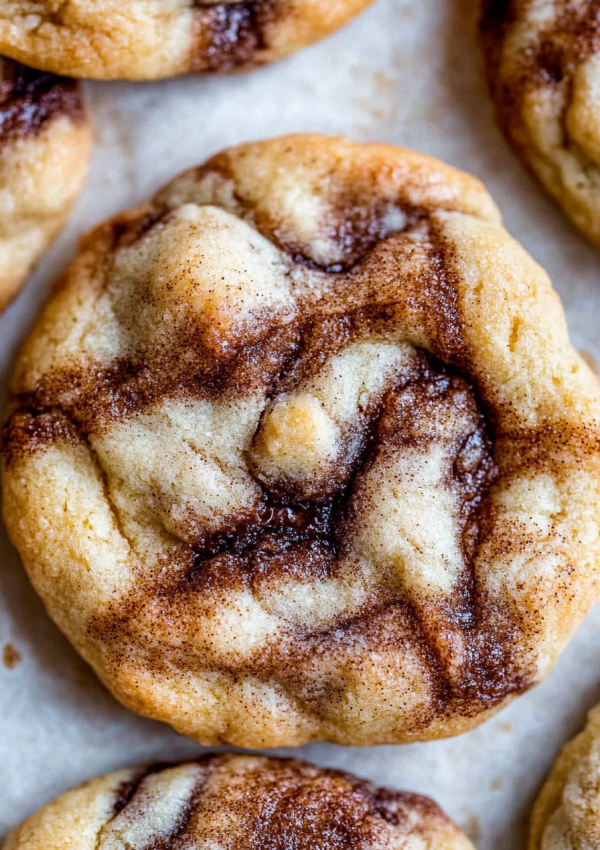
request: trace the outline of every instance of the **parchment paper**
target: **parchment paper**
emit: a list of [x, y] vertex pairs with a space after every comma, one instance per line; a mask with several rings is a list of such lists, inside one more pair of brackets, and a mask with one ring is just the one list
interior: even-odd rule
[[[66, 232], [42, 263], [17, 301], [0, 319], [0, 404], [4, 406], [14, 355], [54, 277], [73, 256], [79, 236], [96, 222], [142, 199], [179, 171], [200, 162], [222, 147], [242, 141], [295, 131], [342, 133], [364, 140], [383, 140], [430, 153], [482, 177], [501, 206], [508, 228], [550, 272], [566, 307], [575, 346], [600, 359], [600, 253], [589, 247], [522, 169], [494, 125], [474, 34], [475, 0], [379, 0], [367, 13], [330, 39], [281, 64], [248, 75], [224, 79], [188, 78], [153, 84], [90, 84], [85, 87], [98, 138], [90, 178]], [[158, 724], [138, 718], [117, 705], [45, 615], [2, 528], [0, 532], [0, 651], [5, 663], [0, 663], [0, 838], [26, 816], [69, 787], [102, 772], [146, 760], [178, 758], [198, 752], [198, 747]], [[380, 783], [431, 795], [464, 827], [482, 850], [516, 850], [525, 846], [526, 821], [533, 799], [559, 747], [581, 726], [586, 712], [600, 697], [600, 609], [596, 609], [583, 625], [549, 680], [479, 729], [455, 740], [394, 748], [346, 749], [329, 745], [308, 745], [299, 754], [318, 763], [347, 769]]]

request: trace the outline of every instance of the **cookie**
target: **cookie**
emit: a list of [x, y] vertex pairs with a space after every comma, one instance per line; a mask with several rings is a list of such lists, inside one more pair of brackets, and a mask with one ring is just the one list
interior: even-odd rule
[[600, 706], [589, 714], [587, 726], [583, 732], [566, 745], [556, 761], [535, 805], [532, 815], [529, 850], [584, 850], [600, 846]]
[[555, 200], [562, 206], [573, 222], [596, 246], [600, 246], [600, 5], [594, 0], [485, 0], [481, 26], [490, 87], [501, 125], [513, 146]]
[[569, 343], [563, 311], [546, 275], [503, 230], [498, 211], [481, 183], [430, 158], [384, 145], [362, 145], [323, 136], [295, 136], [233, 148], [181, 176], [139, 209], [118, 216], [91, 233], [27, 340], [17, 365], [12, 410], [3, 434], [4, 515], [9, 532], [51, 615], [120, 701], [204, 743], [228, 742], [245, 747], [296, 745], [319, 739], [358, 745], [424, 740], [464, 732], [543, 678], [599, 592], [600, 384]]
[[33, 266], [61, 229], [82, 186], [86, 175], [90, 145], [90, 133], [76, 83], [28, 69], [12, 61], [0, 58], [0, 273], [0, 310], [4, 309], [23, 283]]
[[8, 837], [4, 850], [45, 850], [49, 847], [76, 847], [80, 850], [143, 850], [150, 847], [212, 847], [222, 850], [312, 850], [317, 847], [321, 850], [474, 850], [472, 844], [433, 801], [419, 795], [380, 788], [345, 773], [319, 768], [295, 760], [221, 754], [178, 765], [155, 765], [132, 770], [123, 770], [94, 780], [64, 795], [30, 818]]
[[334, 32], [371, 4], [373, 0], [255, 0], [146, 0], [134, 3], [117, 0], [73, 0], [67, 4], [59, 0], [11, 0], [6, 11], [0, 11], [0, 52], [40, 69], [79, 78], [148, 80], [195, 72], [218, 73], [248, 70], [280, 59]]

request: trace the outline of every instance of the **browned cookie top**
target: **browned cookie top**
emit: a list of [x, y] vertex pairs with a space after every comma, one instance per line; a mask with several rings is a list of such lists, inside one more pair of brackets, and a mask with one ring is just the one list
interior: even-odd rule
[[496, 209], [481, 184], [430, 159], [394, 148], [302, 135], [234, 148], [174, 181], [144, 207], [118, 217], [91, 234], [27, 342], [16, 371], [14, 404], [4, 435], [5, 519], [35, 584], [56, 620], [121, 700], [205, 742], [227, 740], [248, 746], [291, 744], [322, 737], [345, 743], [375, 743], [434, 737], [464, 730], [543, 677], [597, 593], [600, 393], [597, 382], [569, 345], [561, 307], [544, 274], [503, 231]]
[[481, 28], [487, 63], [489, 85], [497, 107], [499, 119], [509, 139], [546, 188], [565, 209], [574, 222], [596, 245], [600, 245], [600, 5], [597, 0], [487, 0], [483, 4]]
[[314, 42], [339, 28], [368, 6], [373, 0], [279, 0], [142, 0], [136, 3], [124, 3], [119, 0], [72, 0], [67, 4], [57, 0], [16, 0], [0, 10], [0, 52], [38, 68], [80, 78], [111, 79], [117, 78], [150, 79], [192, 72], [222, 73], [253, 68], [281, 58]]
[[117, 773], [96, 780], [63, 796], [28, 820], [7, 839], [6, 850], [40, 850], [49, 846], [68, 846], [73, 831], [77, 829], [77, 846], [84, 850], [174, 850], [192, 847], [214, 847], [223, 850], [344, 850], [474, 850], [470, 842], [433, 801], [417, 795], [380, 788], [345, 773], [319, 768], [297, 761], [234, 755], [211, 756], [179, 765], [157, 765]]
[[600, 841], [600, 710], [597, 706], [589, 715], [585, 729], [564, 747], [556, 760], [537, 800], [532, 813], [529, 848], [533, 850], [585, 850], [596, 847]]
[[22, 284], [31, 268], [61, 228], [86, 175], [90, 143], [90, 133], [77, 85], [72, 81], [30, 69], [11, 60], [0, 58], [0, 191], [2, 198], [2, 216], [0, 224], [0, 311], [4, 308]]
[[41, 132], [50, 121], [60, 116], [66, 116], [74, 122], [84, 122], [85, 116], [77, 85], [74, 81], [33, 70], [9, 59], [1, 59], [0, 64], [0, 145], [13, 142], [20, 137], [34, 136]]

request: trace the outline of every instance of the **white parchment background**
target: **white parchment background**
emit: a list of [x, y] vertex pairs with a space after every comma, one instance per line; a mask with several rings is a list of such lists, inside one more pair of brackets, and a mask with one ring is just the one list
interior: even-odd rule
[[[190, 78], [145, 85], [122, 84], [88, 85], [87, 92], [97, 138], [90, 179], [69, 226], [14, 305], [0, 319], [0, 404], [4, 405], [14, 355], [52, 280], [72, 256], [80, 234], [101, 219], [141, 200], [178, 171], [199, 163], [221, 147], [251, 139], [296, 131], [343, 133], [362, 140], [384, 140], [434, 154], [483, 178], [502, 208], [508, 228], [549, 271], [566, 307], [575, 346], [593, 355], [600, 356], [600, 254], [590, 248], [521, 168], [494, 125], [474, 34], [475, 0], [379, 0], [367, 13], [334, 37], [285, 62], [249, 75], [224, 79]], [[2, 528], [0, 532], [0, 651], [9, 642], [22, 656], [12, 670], [0, 663], [0, 839], [16, 823], [70, 786], [102, 772], [149, 759], [172, 759], [198, 752], [198, 748], [158, 724], [140, 719], [121, 708], [107, 693], [45, 615]], [[458, 739], [400, 748], [345, 749], [329, 745], [312, 745], [301, 750], [301, 756], [328, 765], [345, 768], [380, 783], [433, 795], [467, 831], [481, 850], [518, 850], [525, 846], [526, 822], [532, 801], [560, 745], [582, 724], [586, 710], [600, 697], [600, 610], [595, 611], [583, 626], [547, 682], [481, 728]]]

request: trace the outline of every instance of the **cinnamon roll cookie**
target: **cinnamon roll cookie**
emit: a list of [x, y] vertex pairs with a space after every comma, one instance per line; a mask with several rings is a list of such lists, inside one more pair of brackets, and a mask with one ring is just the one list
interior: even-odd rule
[[28, 69], [12, 61], [0, 58], [0, 311], [4, 308], [20, 287], [35, 263], [61, 229], [86, 176], [90, 144], [90, 133], [76, 84], [70, 81]]
[[0, 4], [0, 52], [40, 69], [74, 77], [96, 79], [155, 79], [193, 72], [219, 73], [246, 70], [278, 60], [334, 32], [371, 4], [373, 0], [208, 0], [72, 0], [3, 0]]
[[9, 836], [3, 850], [43, 850], [75, 846], [80, 850], [144, 850], [153, 846], [174, 850], [185, 847], [214, 848], [221, 850], [383, 850], [474, 850], [473, 845], [432, 800], [418, 795], [381, 788], [342, 772], [318, 768], [298, 761], [235, 755], [210, 756], [179, 765], [158, 765], [122, 771], [98, 778], [62, 796], [26, 821]]
[[56, 621], [121, 702], [205, 743], [228, 742], [247, 747], [292, 745], [323, 738], [345, 745], [431, 739], [465, 731], [545, 676], [599, 591], [600, 384], [569, 344], [562, 308], [545, 274], [503, 230], [497, 210], [481, 183], [430, 158], [382, 145], [361, 145], [323, 136], [296, 136], [231, 149], [177, 179], [146, 204], [95, 229], [59, 285], [21, 353], [13, 385], [14, 403], [3, 436], [5, 521], [35, 586]]
[[600, 0], [485, 0], [482, 21], [482, 32], [487, 61], [489, 83], [502, 127], [516, 150], [571, 219], [596, 246], [600, 244]]
[[591, 850], [600, 846], [600, 706], [590, 713], [587, 726], [582, 733], [566, 745], [553, 767], [533, 810], [530, 837], [530, 850]]

